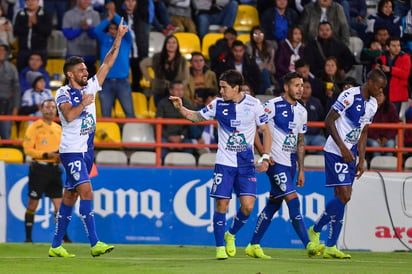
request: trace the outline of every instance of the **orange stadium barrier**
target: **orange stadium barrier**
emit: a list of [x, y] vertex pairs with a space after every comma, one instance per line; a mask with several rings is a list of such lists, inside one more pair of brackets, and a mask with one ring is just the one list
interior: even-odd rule
[[[202, 144], [184, 143], [180, 144], [172, 143], [162, 143], [162, 124], [175, 124], [196, 125], [193, 123], [184, 119], [174, 119], [154, 118], [150, 119], [142, 118], [97, 118], [97, 122], [115, 122], [120, 124], [129, 123], [146, 123], [153, 124], [155, 129], [155, 143], [140, 143], [103, 141], [95, 142], [95, 148], [128, 148], [132, 147], [141, 148], [155, 148], [156, 156], [156, 167], [161, 167], [161, 149], [165, 147], [182, 148], [198, 148], [200, 147], [217, 148], [217, 144]], [[393, 148], [385, 148], [367, 147], [365, 151], [370, 152], [378, 151], [381, 152], [392, 152], [396, 153], [397, 161], [397, 171], [403, 171], [403, 153], [406, 152], [412, 153], [412, 148], [404, 147], [404, 130], [408, 129], [412, 129], [412, 124], [407, 124], [401, 122], [392, 124], [382, 123], [375, 123], [368, 126], [371, 128], [398, 129], [397, 140], [397, 147]], [[0, 121], [29, 121], [36, 120], [40, 117], [26, 116], [14, 116], [0, 115]], [[0, 145], [11, 145], [22, 146], [22, 140], [13, 139], [15, 140], [0, 140]], [[325, 127], [324, 122], [308, 122], [308, 127]], [[324, 148], [320, 146], [306, 146], [306, 150], [321, 150]], [[217, 121], [205, 121], [200, 123], [195, 123], [200, 125], [217, 124]], [[55, 121], [59, 121], [57, 117]]]

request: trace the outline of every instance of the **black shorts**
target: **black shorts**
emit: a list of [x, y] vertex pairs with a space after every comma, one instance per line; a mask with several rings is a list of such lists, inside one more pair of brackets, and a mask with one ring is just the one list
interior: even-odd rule
[[62, 198], [62, 189], [63, 187], [61, 175], [62, 175], [62, 170], [58, 164], [48, 164], [44, 165], [36, 162], [32, 162], [30, 166], [29, 175], [29, 191], [28, 193], [30, 198], [37, 200], [41, 199], [44, 193], [47, 197], [52, 198]]

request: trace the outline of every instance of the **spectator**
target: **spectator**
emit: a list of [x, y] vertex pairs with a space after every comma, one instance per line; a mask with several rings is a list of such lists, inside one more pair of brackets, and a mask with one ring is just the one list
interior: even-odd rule
[[220, 62], [216, 71], [217, 79], [225, 71], [232, 69], [236, 70], [242, 74], [246, 82], [252, 89], [256, 94], [260, 94], [261, 76], [260, 70], [254, 59], [249, 58], [249, 57], [246, 53], [245, 45], [241, 41], [237, 40], [232, 44], [231, 54]]
[[192, 52], [191, 57], [190, 64], [191, 62], [190, 72], [190, 77], [188, 83], [184, 88], [184, 94], [183, 98], [187, 99], [195, 107], [195, 94], [196, 96], [195, 90], [200, 89], [209, 88], [214, 90], [218, 90], [218, 85], [217, 81], [216, 74], [206, 66], [204, 56], [199, 52]]
[[405, 16], [411, 8], [412, 2], [409, 0], [394, 0], [394, 5], [393, 9], [394, 11], [394, 15], [401, 18]]
[[90, 75], [94, 75], [96, 72], [97, 48], [96, 41], [96, 36], [93, 29], [100, 23], [100, 14], [93, 9], [90, 0], [77, 0], [77, 5], [65, 13], [63, 18], [62, 29], [63, 33], [67, 40], [67, 51], [66, 58], [73, 56], [80, 56], [84, 59]]
[[217, 40], [215, 44], [210, 46], [209, 48], [209, 52], [210, 64], [212, 70], [215, 71], [217, 66], [221, 60], [225, 58], [230, 54], [232, 45], [235, 40], [237, 40], [237, 32], [234, 28], [230, 27], [224, 31], [224, 38]]
[[19, 71], [23, 69], [27, 65], [27, 61], [32, 51], [33, 52], [38, 52], [46, 64], [47, 57], [47, 42], [52, 30], [52, 21], [50, 17], [39, 4], [39, 0], [25, 0], [26, 7], [17, 13], [14, 20], [14, 35], [17, 37], [19, 46], [17, 56], [17, 67]]
[[30, 72], [40, 72], [43, 76], [46, 86], [44, 86], [48, 89], [50, 89], [50, 79], [49, 74], [46, 70], [43, 65], [44, 63], [41, 55], [38, 53], [34, 52], [30, 54], [28, 61], [28, 65], [19, 72], [19, 81], [21, 90], [21, 94], [22, 94], [28, 89], [32, 88], [32, 83], [28, 80], [27, 73]]
[[373, 65], [376, 63], [377, 57], [381, 56], [382, 50], [381, 44], [377, 41], [373, 39], [370, 43], [369, 47], [367, 47], [363, 48], [361, 54], [360, 59], [362, 62], [364, 66], [364, 70], [367, 74], [372, 68], [372, 64]]
[[[162, 125], [162, 142], [169, 143], [192, 143], [190, 136], [189, 125]], [[168, 118], [177, 119], [184, 118], [179, 112], [179, 111], [174, 108], [173, 104], [168, 97], [163, 97], [159, 102], [157, 106], [156, 114], [156, 118]], [[189, 101], [183, 98], [184, 90], [184, 84], [180, 81], [171, 81], [169, 88], [169, 95], [177, 97], [182, 98], [183, 105], [187, 108], [191, 109], [192, 107]], [[192, 153], [193, 151], [192, 149], [170, 148], [162, 148], [162, 160], [169, 151], [182, 151]]]
[[340, 40], [334, 37], [331, 24], [328, 22], [321, 22], [318, 27], [318, 36], [313, 40], [309, 41], [305, 49], [305, 60], [310, 64], [311, 72], [315, 75], [320, 76], [320, 73], [324, 66], [324, 63], [327, 57], [331, 56], [335, 56], [338, 60], [341, 69], [339, 72], [342, 77], [350, 70], [355, 63], [355, 59], [354, 56], [348, 47]]
[[367, 7], [366, 0], [337, 0], [337, 2], [342, 5], [351, 32], [360, 38], [365, 42], [367, 41], [366, 33], [367, 23], [366, 24]]
[[[370, 128], [368, 131], [367, 146], [372, 147], [385, 147], [394, 148], [396, 145], [396, 141], [397, 129]], [[399, 123], [399, 117], [398, 112], [394, 104], [388, 100], [386, 95], [383, 92], [380, 96], [376, 97], [378, 105], [377, 111], [373, 119], [373, 123]], [[376, 151], [372, 153], [373, 157], [383, 155], [394, 155], [391, 152], [387, 153], [383, 153]]]
[[196, 0], [192, 2], [194, 9], [195, 19], [200, 39], [203, 39], [204, 35], [209, 32], [209, 26], [212, 24], [216, 25], [220, 25], [220, 32], [224, 32], [224, 30], [230, 27], [233, 27], [237, 14], [238, 7], [238, 3], [234, 0], [222, 0], [218, 1], [202, 0]]
[[375, 33], [376, 30], [383, 27], [387, 28], [390, 36], [401, 37], [401, 19], [394, 15], [393, 11], [394, 5], [394, 0], [379, 0], [378, 6], [376, 14], [373, 14], [368, 17], [368, 27], [366, 31], [368, 33]]
[[[308, 121], [314, 121], [323, 122], [325, 118], [325, 111], [323, 106], [320, 100], [312, 95], [312, 89], [310, 81], [307, 79], [303, 79], [303, 91], [301, 101], [306, 109], [307, 111]], [[325, 146], [326, 139], [322, 128], [316, 127], [308, 127], [308, 128], [304, 136], [305, 141], [305, 145], [314, 146]], [[323, 154], [322, 150], [318, 151], [317, 150], [317, 154]]]
[[[66, 0], [43, 0], [44, 5], [44, 9], [49, 15], [53, 20], [54, 15], [56, 15], [57, 23], [56, 27], [55, 25], [54, 27], [53, 25], [54, 29], [60, 30], [62, 29], [63, 21], [64, 14], [69, 10], [70, 6], [70, 2]], [[91, 0], [87, 0], [88, 3]]]
[[300, 74], [301, 74], [304, 80], [309, 80], [311, 84], [312, 91], [312, 95], [320, 100], [321, 100], [322, 105], [325, 105], [326, 103], [325, 89], [323, 84], [321, 80], [310, 72], [310, 67], [308, 63], [303, 59], [300, 59], [295, 62], [295, 70]]
[[148, 57], [149, 49], [150, 23], [151, 21], [149, 0], [115, 0], [105, 4], [108, 10], [114, 7], [119, 15], [123, 17], [130, 27], [129, 31], [135, 41], [137, 49], [135, 48], [133, 42], [130, 61], [130, 65], [132, 76], [132, 90], [134, 91], [143, 92], [140, 82], [142, 75], [139, 64], [144, 58]]
[[173, 26], [175, 26], [180, 31], [185, 32], [196, 33], [196, 25], [192, 19], [191, 0], [169, 0], [167, 9], [170, 16], [170, 20]]
[[402, 19], [402, 27], [403, 31], [402, 38], [402, 48], [407, 52], [410, 54], [412, 53], [412, 9], [410, 9], [406, 16]]
[[[20, 104], [21, 95], [19, 82], [17, 69], [14, 64], [13, 64], [8, 61], [9, 51], [9, 46], [0, 41], [0, 71], [2, 71], [2, 77], [0, 77], [0, 115], [17, 115]], [[11, 121], [2, 121], [0, 124], [0, 135], [1, 139], [10, 139], [11, 129]]]
[[[168, 92], [169, 84], [173, 81], [181, 81], [185, 86], [190, 77], [189, 74], [189, 69], [185, 58], [181, 55], [177, 38], [172, 35], [167, 37], [166, 36], [161, 52], [155, 54], [151, 57], [146, 58], [140, 62], [140, 67], [143, 74], [146, 78], [150, 80], [156, 105], [164, 97], [168, 96]], [[154, 78], [150, 77], [148, 70], [150, 66], [153, 68], [154, 74]]]
[[169, 16], [166, 5], [163, 0], [153, 0], [154, 3], [155, 13], [152, 24], [156, 31], [161, 32], [166, 36], [167, 36], [171, 35], [178, 30], [176, 27], [172, 25]]
[[328, 112], [331, 106], [341, 92], [340, 88], [342, 85], [343, 79], [339, 72], [339, 64], [337, 59], [333, 56], [327, 57], [325, 62], [323, 71], [321, 73], [321, 80], [323, 81], [325, 89], [326, 103], [324, 106], [326, 110], [326, 114]]
[[261, 21], [261, 25], [264, 31], [267, 40], [273, 40], [279, 43], [287, 38], [288, 29], [297, 24], [298, 22], [298, 14], [292, 8], [288, 8], [288, 0], [275, 0], [273, 8], [266, 9], [262, 15]]
[[318, 28], [320, 23], [327, 21], [330, 25], [337, 40], [341, 41], [348, 46], [349, 44], [349, 36], [350, 38], [349, 26], [344, 13], [342, 6], [336, 3], [331, 0], [317, 0], [316, 2], [312, 2], [306, 5], [305, 5], [300, 22], [300, 26], [302, 27], [305, 39], [311, 40], [316, 38], [318, 34]]
[[396, 107], [399, 115], [401, 107], [401, 102], [407, 102], [409, 97], [408, 84], [408, 79], [410, 75], [411, 69], [411, 59], [410, 55], [401, 51], [400, 38], [392, 37], [387, 40], [387, 44], [388, 50], [383, 52], [383, 54], [377, 58], [377, 63], [373, 68], [378, 68], [382, 70], [386, 75], [389, 83], [384, 91], [387, 94], [389, 101], [394, 103]]
[[374, 40], [378, 41], [381, 45], [382, 50], [387, 50], [386, 40], [387, 42], [387, 40], [390, 36], [388, 28], [383, 26], [384, 27], [380, 27], [374, 30], [374, 38], [371, 40]]
[[295, 71], [295, 62], [300, 59], [304, 59], [304, 51], [305, 46], [303, 43], [303, 35], [302, 30], [299, 26], [295, 26], [289, 29], [287, 38], [279, 43], [279, 46], [276, 52], [275, 64], [276, 66], [276, 73], [275, 75], [276, 79], [281, 79], [285, 75], [290, 72]]
[[256, 93], [263, 94], [272, 86], [272, 82], [275, 82], [274, 78], [275, 70], [275, 43], [272, 41], [266, 40], [262, 27], [256, 26], [251, 29], [250, 34], [250, 41], [246, 43], [246, 47], [247, 53], [256, 62], [259, 67], [262, 77], [262, 83], [258, 92]]
[[[129, 57], [132, 41], [132, 37], [129, 31], [124, 36], [123, 41], [120, 47], [118, 56], [102, 85], [102, 89], [99, 93], [99, 97], [101, 106], [102, 117], [112, 117], [112, 109], [115, 103], [116, 97], [119, 101], [127, 118], [133, 118], [135, 117], [131, 92], [131, 87], [129, 81]], [[110, 50], [117, 35], [119, 22], [121, 21], [121, 17], [112, 10], [108, 12], [107, 19], [102, 20], [100, 24], [96, 26], [94, 30], [97, 39], [100, 45], [100, 60], [103, 60]], [[103, 31], [107, 28], [107, 33]]]
[[7, 15], [4, 10], [3, 6], [0, 5], [0, 38], [3, 42], [4, 43], [10, 47], [10, 46], [15, 40], [15, 38], [13, 34], [13, 26], [11, 22], [6, 16]]
[[53, 100], [53, 96], [51, 90], [46, 88], [45, 78], [41, 72], [33, 71], [28, 71], [26, 75], [27, 81], [31, 84], [31, 88], [24, 91], [21, 101], [21, 105], [19, 111], [19, 115], [25, 115], [42, 116], [42, 104], [45, 100], [49, 100], [49, 99]]

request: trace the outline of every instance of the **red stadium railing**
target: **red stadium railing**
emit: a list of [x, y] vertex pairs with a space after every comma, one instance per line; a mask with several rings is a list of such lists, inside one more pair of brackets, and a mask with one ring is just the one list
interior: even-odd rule
[[[217, 148], [217, 144], [201, 144], [183, 143], [179, 144], [173, 143], [162, 143], [162, 125], [167, 124], [180, 124], [193, 125], [195, 124], [184, 119], [169, 119], [157, 118], [151, 119], [137, 118], [97, 118], [97, 122], [115, 122], [122, 124], [131, 122], [136, 123], [149, 123], [155, 125], [155, 143], [150, 143], [100, 142], [95, 142], [95, 147], [98, 148], [117, 147], [122, 148], [129, 147], [154, 147], [156, 154], [156, 166], [161, 167], [161, 149], [165, 147], [184, 148], [197, 148], [202, 147]], [[379, 151], [380, 152], [392, 152], [396, 153], [397, 159], [397, 170], [402, 172], [403, 162], [403, 152], [412, 152], [412, 148], [404, 147], [404, 130], [408, 129], [412, 129], [412, 124], [407, 124], [400, 122], [391, 124], [381, 123], [375, 123], [370, 125], [370, 128], [398, 129], [397, 140], [397, 147], [394, 148], [370, 147], [365, 148], [367, 152]], [[28, 121], [37, 120], [39, 117], [27, 116], [10, 116], [0, 115], [0, 121]], [[13, 145], [22, 146], [22, 140], [0, 140], [0, 145]], [[308, 127], [325, 127], [324, 122], [308, 122]], [[320, 146], [306, 146], [306, 150], [321, 150], [324, 148]], [[197, 124], [217, 124], [217, 121], [205, 121]]]

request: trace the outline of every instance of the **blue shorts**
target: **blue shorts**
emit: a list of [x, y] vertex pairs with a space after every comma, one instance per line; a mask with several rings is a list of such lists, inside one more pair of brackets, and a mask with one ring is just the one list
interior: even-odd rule
[[356, 160], [349, 163], [346, 163], [341, 156], [331, 153], [324, 151], [325, 159], [325, 167], [326, 187], [345, 186], [350, 186], [352, 185], [356, 175]]
[[265, 173], [268, 175], [271, 185], [270, 197], [272, 197], [276, 199], [284, 197], [292, 193], [296, 192], [295, 188], [295, 184], [294, 180], [296, 172], [296, 164], [293, 164], [291, 167], [275, 163], [275, 165], [269, 167], [268, 171]]
[[61, 153], [60, 156], [61, 162], [66, 172], [66, 181], [64, 187], [69, 190], [73, 190], [79, 185], [83, 183], [90, 182], [89, 174], [92, 168], [94, 157], [93, 151], [89, 151], [85, 153]]
[[211, 197], [223, 199], [231, 199], [232, 195], [232, 190], [234, 190], [237, 196], [251, 196], [256, 197], [257, 188], [256, 184], [257, 180], [254, 166], [246, 167], [233, 167], [216, 164], [214, 171], [213, 183], [210, 195]]

